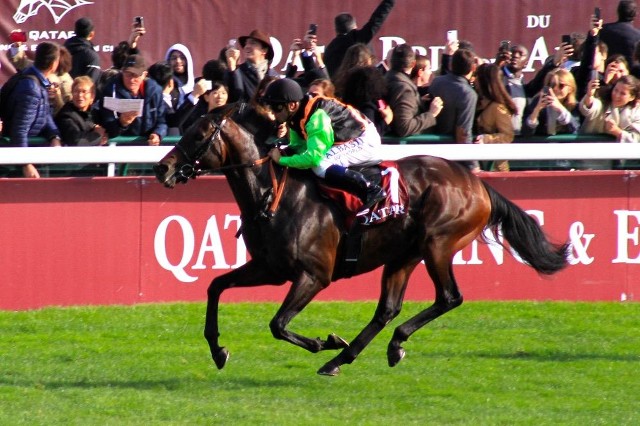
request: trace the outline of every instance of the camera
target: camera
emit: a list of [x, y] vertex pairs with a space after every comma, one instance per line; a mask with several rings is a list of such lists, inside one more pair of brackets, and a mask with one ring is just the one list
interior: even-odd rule
[[144, 26], [144, 18], [141, 16], [136, 16], [134, 19], [134, 24], [136, 28], [143, 28]]
[[308, 34], [312, 35], [316, 35], [317, 33], [317, 24], [311, 23], [309, 26]]

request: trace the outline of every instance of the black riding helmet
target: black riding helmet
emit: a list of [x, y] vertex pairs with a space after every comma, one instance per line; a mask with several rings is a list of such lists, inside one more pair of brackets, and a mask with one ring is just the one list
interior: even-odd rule
[[266, 90], [261, 99], [263, 103], [270, 105], [284, 104], [290, 102], [296, 102], [302, 100], [304, 96], [302, 89], [298, 83], [291, 79], [287, 78], [283, 78], [274, 81], [268, 85]]

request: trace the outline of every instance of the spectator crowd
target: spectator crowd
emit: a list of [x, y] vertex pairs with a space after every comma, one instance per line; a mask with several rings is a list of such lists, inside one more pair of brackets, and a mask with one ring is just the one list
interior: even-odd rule
[[[568, 34], [536, 73], [527, 82], [522, 73], [530, 56], [527, 48], [516, 42], [499, 42], [493, 58], [480, 58], [469, 40], [447, 39], [439, 70], [433, 70], [429, 59], [416, 53], [409, 44], [397, 44], [385, 58], [377, 58], [369, 45], [395, 7], [395, 0], [382, 0], [362, 27], [350, 13], [341, 13], [334, 18], [335, 37], [327, 42], [323, 51], [314, 26], [290, 44], [291, 61], [282, 76], [271, 65], [275, 53], [268, 33], [258, 28], [227, 42], [216, 57], [205, 62], [201, 70], [196, 70], [187, 44], [172, 44], [161, 61], [151, 63], [137, 48], [146, 30], [141, 19], [133, 23], [130, 36], [115, 47], [109, 68], [101, 63], [92, 43], [96, 30], [91, 19], [84, 17], [75, 21], [75, 35], [63, 44], [41, 42], [30, 59], [16, 40], [7, 55], [18, 72], [2, 86], [2, 116], [0, 127], [7, 146], [28, 146], [29, 138], [44, 137], [51, 146], [82, 146], [103, 145], [116, 136], [135, 136], [149, 145], [159, 145], [167, 135], [181, 135], [204, 114], [230, 102], [250, 102], [275, 120], [279, 113], [261, 101], [273, 82], [285, 77], [296, 83], [306, 97], [331, 99], [318, 105], [346, 105], [376, 132], [390, 141], [413, 135], [435, 134], [460, 144], [512, 143], [520, 137], [572, 134], [605, 134], [621, 143], [640, 143], [640, 30], [634, 27], [637, 10], [636, 1], [620, 0], [617, 6], [618, 21], [605, 24], [596, 11], [585, 25], [585, 31]], [[556, 161], [554, 169], [605, 169], [615, 167], [615, 161]], [[510, 171], [508, 161], [484, 162], [463, 162], [472, 171]], [[36, 165], [22, 165], [23, 177], [40, 177]], [[288, 133], [285, 121], [278, 128], [278, 137]]]

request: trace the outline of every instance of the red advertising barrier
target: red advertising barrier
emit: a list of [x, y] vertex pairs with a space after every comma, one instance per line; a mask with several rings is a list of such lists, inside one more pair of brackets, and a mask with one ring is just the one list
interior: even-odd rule
[[[243, 264], [248, 256], [242, 240], [234, 238], [240, 224], [239, 211], [223, 177], [206, 177], [172, 190], [165, 189], [151, 178], [0, 179], [0, 233], [3, 243], [0, 247], [0, 310], [32, 309], [52, 305], [130, 304], [175, 301], [203, 301], [211, 279]], [[548, 234], [558, 241], [571, 240], [572, 246], [571, 267], [553, 277], [541, 277], [495, 244], [474, 243], [456, 255], [454, 269], [457, 280], [466, 300], [633, 300], [640, 291], [640, 202], [640, 186], [635, 172], [613, 171], [609, 172], [520, 172], [485, 174], [484, 179], [539, 220]], [[381, 273], [380, 269], [365, 275], [336, 282], [318, 296], [322, 300], [377, 300]], [[285, 286], [228, 290], [223, 295], [223, 301], [281, 301], [289, 287]], [[410, 281], [406, 299], [432, 301], [432, 285], [424, 267], [417, 267]]]

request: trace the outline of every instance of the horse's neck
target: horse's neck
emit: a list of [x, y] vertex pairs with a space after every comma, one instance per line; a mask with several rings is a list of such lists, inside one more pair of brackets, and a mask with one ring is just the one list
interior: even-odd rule
[[[272, 199], [276, 195], [275, 193], [278, 188], [274, 188], [274, 183], [269, 170], [269, 165], [267, 163], [261, 166], [261, 170], [246, 169], [233, 171], [227, 173], [227, 179], [232, 192], [243, 216], [247, 218], [253, 218], [264, 210], [265, 206], [264, 201], [267, 193], [273, 190]], [[305, 185], [314, 182], [307, 182], [310, 178], [308, 179], [298, 173], [293, 172], [289, 170], [286, 181], [283, 182], [284, 170], [278, 167], [276, 171], [276, 186], [284, 185], [282, 198], [278, 203], [283, 206], [296, 201], [292, 201]]]

